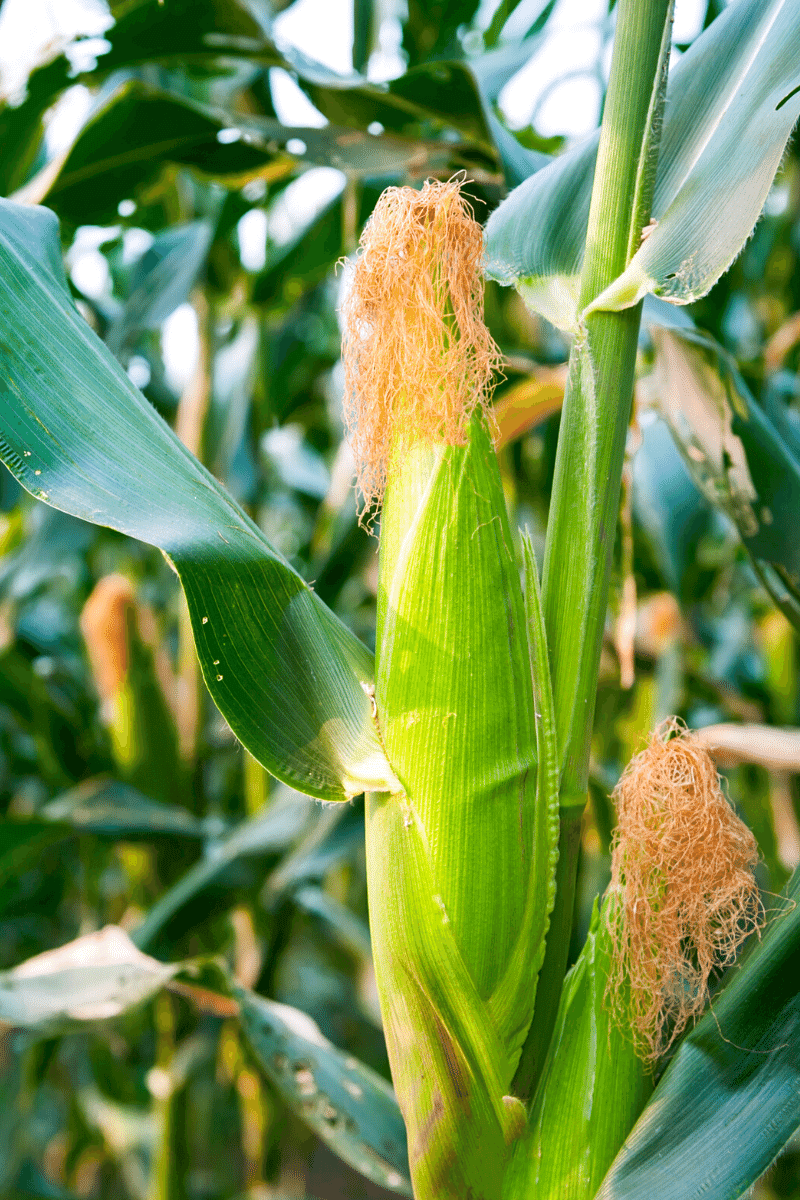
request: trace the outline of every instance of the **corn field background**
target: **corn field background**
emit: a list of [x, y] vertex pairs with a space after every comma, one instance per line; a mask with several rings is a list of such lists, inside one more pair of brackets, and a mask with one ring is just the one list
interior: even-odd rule
[[[121, 934], [98, 935], [99, 959], [131, 968], [124, 987], [73, 993], [68, 961], [57, 962], [46, 987], [17, 993], [3, 975], [0, 1044], [0, 1196], [68, 1200], [360, 1200], [409, 1193], [403, 1126], [391, 1096], [367, 917], [363, 798], [326, 806], [275, 780], [244, 750], [205, 688], [177, 575], [157, 549], [38, 502], [2, 467], [0, 506], [0, 971], [114, 925], [156, 966], [138, 966]], [[384, 187], [466, 175], [464, 190], [482, 224], [511, 190], [568, 145], [530, 124], [512, 131], [498, 102], [508, 81], [546, 44], [560, 13], [556, 1], [410, 0], [395, 10], [378, 0], [353, 0], [353, 74], [345, 79], [265, 34], [280, 0], [110, 0], [104, 37], [54, 48], [0, 108], [0, 193], [56, 212], [70, 290], [80, 312], [144, 395], [326, 604], [370, 648], [375, 647], [378, 539], [359, 521], [344, 421], [339, 308], [360, 234]], [[593, 904], [609, 883], [614, 785], [659, 722], [673, 714], [708, 734], [731, 801], [759, 842], [758, 882], [766, 898], [781, 891], [800, 862], [800, 660], [783, 579], [796, 575], [800, 493], [800, 155], [791, 142], [761, 220], [728, 274], [685, 312], [718, 346], [769, 425], [754, 504], [771, 512], [752, 560], [741, 496], [724, 485], [732, 444], [721, 444], [716, 476], [696, 446], [708, 430], [645, 311], [613, 560], [569, 960], [575, 962], [591, 925]], [[537, 559], [542, 556], [569, 348], [566, 336], [528, 311], [516, 290], [487, 282], [486, 320], [504, 358], [493, 401], [502, 484], [514, 526], [528, 527]], [[800, 1200], [800, 1143], [793, 1140], [752, 1193], [759, 1200]], [[92, 101], [70, 144], [50, 160], [46, 131], [56, 104], [83, 87]], [[275, 75], [292, 78], [321, 116], [314, 126], [286, 127], [274, 104]], [[399, 33], [403, 73], [386, 85], [366, 78], [386, 31]], [[594, 78], [604, 87], [615, 12], [604, 15]], [[175, 329], [196, 330], [196, 362], [174, 362]], [[700, 26], [707, 27], [725, 6], [709, 0]], [[174, 487], [164, 464], [164, 506]]]

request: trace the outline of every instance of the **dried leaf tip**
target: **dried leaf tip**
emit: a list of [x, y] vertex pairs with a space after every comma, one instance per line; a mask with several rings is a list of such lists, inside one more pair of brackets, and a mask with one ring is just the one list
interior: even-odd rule
[[345, 377], [345, 416], [356, 463], [358, 485], [365, 511], [383, 498], [392, 457], [416, 442], [464, 444], [468, 421], [476, 408], [487, 406], [490, 378], [502, 358], [483, 321], [482, 230], [461, 192], [462, 180], [427, 181], [420, 191], [407, 187], [384, 190], [364, 231], [351, 282], [343, 307], [343, 357]]
[[732, 963], [743, 940], [763, 923], [763, 909], [753, 872], [759, 858], [756, 840], [746, 825], [736, 816], [722, 791], [714, 763], [697, 738], [673, 717], [657, 727], [647, 748], [630, 762], [614, 791], [618, 823], [612, 845], [612, 891], [620, 896], [611, 917], [612, 957], [607, 1000], [620, 1026], [631, 1033], [639, 1055], [652, 1062], [665, 1052], [691, 1020], [699, 1015], [707, 1001], [710, 973]]

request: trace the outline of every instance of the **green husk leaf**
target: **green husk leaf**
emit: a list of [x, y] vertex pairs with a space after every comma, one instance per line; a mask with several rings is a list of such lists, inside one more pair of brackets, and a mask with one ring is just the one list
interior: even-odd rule
[[392, 468], [383, 509], [376, 702], [386, 751], [406, 792], [368, 800], [367, 847], [373, 945], [387, 1039], [399, 1099], [407, 1123], [412, 1177], [419, 1197], [498, 1197], [506, 1144], [524, 1119], [523, 1107], [507, 1094], [530, 1016], [553, 880], [552, 807], [536, 810], [535, 710], [526, 616], [497, 464], [482, 413], [471, 418], [467, 446], [415, 445]]
[[504, 1200], [590, 1200], [652, 1089], [652, 1080], [634, 1050], [633, 1045], [615, 1025], [604, 1001], [611, 949], [608, 926], [611, 897], [600, 912], [595, 902], [591, 927], [579, 959], [565, 979], [554, 1033], [527, 1127], [515, 1147], [503, 1190]]
[[459, 949], [431, 867], [425, 831], [405, 795], [367, 795], [367, 866], [370, 895], [380, 894], [381, 904], [371, 906], [371, 932], [385, 1033], [395, 1087], [407, 1128], [411, 1174], [417, 1200], [454, 1200], [467, 1195], [484, 1200], [499, 1200], [507, 1138], [520, 1115], [507, 1109], [503, 1099], [511, 1071], [507, 1055]]
[[502, 979], [492, 994], [489, 1003], [490, 1013], [514, 1059], [519, 1056], [530, 1024], [538, 974], [544, 957], [549, 921], [555, 898], [555, 875], [558, 858], [559, 828], [559, 790], [560, 774], [549, 660], [540, 593], [537, 566], [529, 534], [522, 535], [527, 623], [531, 646], [531, 663], [538, 762], [535, 813], [534, 844], [543, 852], [531, 874], [519, 936]]
[[481, 996], [487, 997], [496, 986], [516, 939], [523, 913], [532, 853], [536, 758], [534, 709], [524, 606], [499, 473], [483, 417], [473, 418], [468, 446], [414, 447], [391, 477], [382, 518], [376, 697], [386, 752], [423, 828], [443, 908]]

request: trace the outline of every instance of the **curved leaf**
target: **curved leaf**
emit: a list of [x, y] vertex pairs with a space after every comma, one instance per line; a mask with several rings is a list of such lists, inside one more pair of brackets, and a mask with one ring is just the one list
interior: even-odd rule
[[399, 1107], [390, 1087], [376, 1072], [336, 1048], [321, 1033], [315, 1022], [302, 1011], [265, 999], [238, 987], [233, 992], [240, 1005], [240, 1022], [262, 1067], [299, 1116], [345, 1161], [373, 1181], [396, 1192], [410, 1196], [405, 1130]]
[[796, 872], [788, 887], [789, 908], [775, 919], [703, 1019], [684, 1041], [607, 1175], [596, 1200], [637, 1200], [646, 1195], [665, 1200], [738, 1200], [772, 1162], [800, 1124], [800, 993], [796, 967], [800, 944], [800, 872]]
[[730, 355], [709, 337], [693, 329], [667, 328], [653, 323], [650, 328], [655, 350], [655, 385], [657, 398], [676, 442], [699, 489], [733, 520], [758, 572], [789, 619], [800, 628], [800, 546], [796, 534], [800, 511], [800, 441], [777, 403], [766, 413], [754, 400]]
[[113, 1017], [152, 995], [177, 973], [178, 967], [161, 963], [140, 952], [122, 929], [115, 926], [107, 926], [103, 930], [77, 938], [72, 942], [39, 955], [0, 975], [0, 1019], [19, 1026], [47, 1025], [65, 1020], [89, 1021]]
[[113, 353], [119, 354], [129, 341], [145, 330], [157, 330], [178, 306], [185, 302], [205, 262], [212, 239], [212, 228], [208, 222], [199, 220], [173, 226], [156, 234], [152, 244], [131, 271], [130, 289], [119, 312], [109, 326], [105, 339]]
[[55, 218], [45, 209], [27, 209], [4, 200], [0, 204], [0, 302], [5, 320], [0, 352], [3, 380], [0, 390], [0, 456], [21, 483], [36, 497], [86, 520], [107, 525], [161, 548], [173, 563], [186, 591], [201, 668], [214, 700], [241, 741], [273, 774], [301, 790], [324, 799], [338, 799], [392, 784], [365, 689], [371, 683], [371, 655], [314, 594], [209, 473], [192, 456], [131, 383], [70, 302], [63, 272]]
[[664, 125], [660, 165], [651, 213], [657, 224], [619, 279], [593, 302], [594, 309], [618, 309], [632, 305], [649, 292], [683, 305], [703, 296], [736, 258], [757, 222], [800, 111], [800, 4], [795, 0], [744, 0], [727, 8], [676, 68]]
[[[680, 59], [669, 80], [652, 213], [656, 223], [622, 276], [593, 302], [592, 309], [629, 307], [650, 291], [677, 303], [687, 303], [705, 294], [741, 250], [759, 215], [800, 110], [800, 0], [740, 0], [729, 5]], [[491, 217], [487, 227], [487, 271], [493, 279], [517, 285], [529, 305], [565, 330], [575, 326], [580, 271], [599, 134], [595, 135], [518, 187]]]
[[115, 779], [103, 777], [87, 781], [49, 801], [40, 812], [46, 820], [71, 826], [73, 830], [122, 839], [160, 837], [199, 839], [205, 834], [205, 824], [184, 808], [154, 801], [135, 789]]

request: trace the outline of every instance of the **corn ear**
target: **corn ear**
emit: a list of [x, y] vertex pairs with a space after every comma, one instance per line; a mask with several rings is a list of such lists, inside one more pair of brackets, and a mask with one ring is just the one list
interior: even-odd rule
[[[538, 652], [531, 656], [529, 626], [497, 465], [484, 415], [479, 411], [470, 419], [466, 445], [416, 444], [392, 461], [382, 515], [377, 645], [376, 703], [384, 747], [403, 792], [370, 796], [367, 813], [367, 851], [373, 945], [393, 1079], [408, 1129], [411, 1172], [417, 1200], [469, 1197], [490, 1200], [500, 1197], [507, 1146], [525, 1125], [524, 1106], [507, 1093], [530, 1021], [552, 894], [556, 842], [555, 749], [538, 723], [546, 773], [537, 771], [537, 711], [551, 714], [551, 702], [537, 702], [533, 676], [549, 678], [541, 617], [530, 622]], [[532, 613], [539, 613], [534, 568]]]

